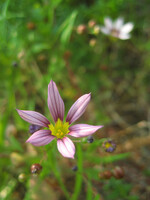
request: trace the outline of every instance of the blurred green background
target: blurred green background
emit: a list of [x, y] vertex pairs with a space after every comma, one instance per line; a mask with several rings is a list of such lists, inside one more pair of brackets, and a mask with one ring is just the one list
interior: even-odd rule
[[[40, 0], [36, 1], [14, 0], [0, 0], [0, 108], [1, 112], [0, 119], [0, 199], [7, 200], [39, 200], [43, 199], [62, 200], [66, 199], [107, 200], [148, 200], [150, 196], [150, 162], [149, 158], [150, 148], [150, 109], [149, 105], [150, 95], [150, 19], [149, 15], [150, 5], [149, 0], [107, 0], [63, 0]], [[45, 147], [35, 147], [25, 142], [30, 135], [29, 130], [29, 124], [21, 119], [15, 109], [34, 110], [39, 112], [51, 119], [47, 104], [47, 86], [51, 79], [56, 82], [62, 97], [65, 103], [66, 113], [74, 101], [80, 96], [86, 93], [92, 92], [92, 99], [84, 115], [80, 118], [79, 123], [86, 123], [104, 126], [103, 130], [99, 130], [94, 136], [94, 143], [88, 143], [85, 137], [81, 143], [76, 143], [77, 152], [75, 160], [70, 160], [62, 157], [57, 150], [55, 141]], [[97, 25], [103, 25], [106, 15], [114, 20], [120, 17], [124, 18], [125, 23], [130, 22], [135, 24], [129, 40], [121, 40], [110, 37], [102, 33], [94, 34], [88, 24], [90, 20], [94, 20]], [[117, 150], [110, 154], [105, 152], [102, 145], [106, 138], [111, 138], [117, 143]], [[35, 163], [40, 163], [43, 168], [40, 174], [35, 176], [30, 171], [30, 166]], [[84, 31], [78, 32], [79, 26], [84, 25]], [[74, 166], [78, 166], [78, 170], [74, 170]], [[115, 169], [119, 175], [115, 176]]]

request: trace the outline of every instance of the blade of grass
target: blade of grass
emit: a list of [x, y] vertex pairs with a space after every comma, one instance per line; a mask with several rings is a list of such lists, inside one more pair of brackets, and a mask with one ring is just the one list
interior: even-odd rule
[[92, 195], [93, 197], [92, 192], [92, 185], [90, 179], [88, 179], [87, 187], [88, 185], [87, 189], [86, 198], [86, 200], [92, 200]]
[[51, 169], [55, 176], [61, 188], [64, 193], [65, 196], [67, 200], [70, 200], [70, 196], [61, 178], [61, 175], [58, 169], [58, 167], [56, 161], [56, 157], [54, 157], [55, 153], [55, 151], [52, 151], [52, 147], [48, 152], [47, 150], [48, 154], [49, 161], [51, 168]]
[[77, 158], [78, 158], [77, 162], [78, 170], [76, 174], [76, 176], [75, 187], [74, 192], [71, 198], [71, 200], [77, 200], [82, 188], [82, 184], [83, 178], [82, 179], [83, 165], [83, 160], [82, 151], [80, 143], [78, 144], [77, 145]]

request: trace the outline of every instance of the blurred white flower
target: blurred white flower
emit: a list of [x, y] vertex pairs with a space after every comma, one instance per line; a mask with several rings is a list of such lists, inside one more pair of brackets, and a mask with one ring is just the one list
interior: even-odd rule
[[107, 35], [110, 35], [117, 38], [124, 40], [128, 39], [132, 36], [129, 34], [132, 30], [134, 25], [131, 22], [124, 24], [124, 20], [122, 18], [118, 18], [117, 20], [113, 22], [109, 17], [106, 17], [104, 20], [104, 22], [105, 26], [99, 28], [102, 30], [100, 31]]

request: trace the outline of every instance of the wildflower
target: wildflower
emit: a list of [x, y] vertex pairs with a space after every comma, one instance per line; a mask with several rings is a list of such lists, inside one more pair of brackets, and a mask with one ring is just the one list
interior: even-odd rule
[[116, 144], [110, 139], [109, 139], [103, 143], [103, 146], [106, 152], [112, 153], [116, 148]]
[[85, 33], [87, 28], [86, 29], [86, 25], [82, 24], [81, 24], [77, 27], [76, 31], [78, 35], [79, 34], [80, 35]]
[[103, 33], [107, 35], [110, 35], [117, 38], [124, 40], [129, 39], [131, 37], [129, 33], [132, 31], [134, 25], [132, 24], [134, 23], [128, 22], [130, 23], [123, 24], [124, 22], [122, 18], [118, 18], [115, 22], [111, 22], [113, 21], [108, 17], [107, 16], [104, 20], [104, 22], [105, 26], [100, 28]]
[[91, 28], [92, 28], [96, 25], [96, 21], [94, 20], [90, 20], [88, 23], [88, 27]]
[[41, 146], [46, 145], [52, 141], [53, 139], [57, 139], [57, 146], [58, 150], [64, 157], [73, 158], [74, 158], [75, 151], [75, 147], [72, 141], [66, 136], [81, 137], [85, 137], [90, 135], [97, 131], [99, 129], [103, 127], [104, 126], [95, 126], [86, 124], [82, 124], [70, 125], [73, 123], [83, 114], [90, 100], [91, 96], [91, 94], [86, 94], [80, 97], [72, 106], [68, 112], [65, 122], [64, 119], [64, 114], [65, 110], [64, 103], [61, 97], [57, 88], [56, 83], [51, 80], [48, 86], [48, 107], [51, 114], [54, 120], [55, 124], [51, 124], [47, 118], [41, 114], [37, 112], [33, 111], [20, 110], [16, 109], [21, 118], [30, 123], [33, 124], [41, 126], [46, 128], [48, 129], [39, 130], [32, 134], [26, 142], [33, 144], [35, 146]]

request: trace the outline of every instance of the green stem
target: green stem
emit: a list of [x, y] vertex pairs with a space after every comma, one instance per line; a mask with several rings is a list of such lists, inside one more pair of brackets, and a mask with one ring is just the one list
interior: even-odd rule
[[93, 197], [92, 192], [92, 185], [90, 179], [88, 177], [87, 184], [87, 189], [86, 200], [92, 200]]
[[48, 156], [50, 160], [50, 163], [51, 169], [53, 172], [62, 190], [63, 191], [66, 198], [66, 199], [70, 200], [70, 196], [61, 178], [61, 176], [56, 163], [56, 159], [54, 157], [54, 151], [53, 153], [52, 149], [48, 151]]
[[76, 173], [76, 178], [74, 192], [72, 196], [71, 200], [77, 200], [82, 188], [82, 183], [83, 179], [82, 179], [83, 163], [83, 159], [81, 145], [79, 142], [76, 146], [77, 146], [77, 156], [78, 160], [77, 161], [78, 171]]

